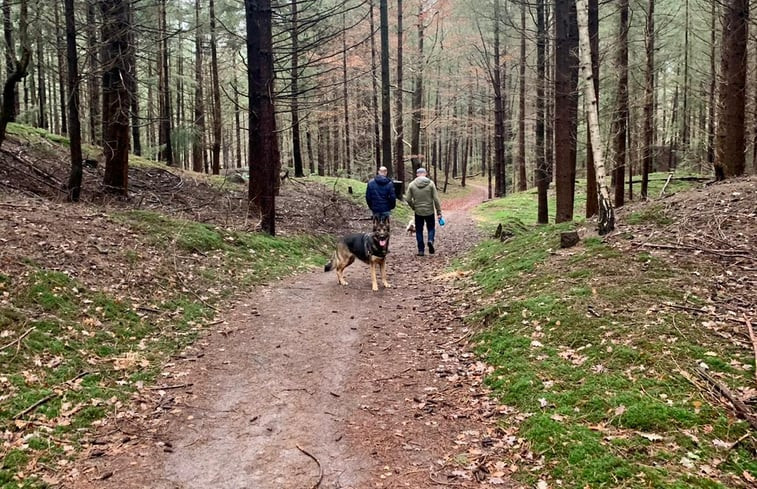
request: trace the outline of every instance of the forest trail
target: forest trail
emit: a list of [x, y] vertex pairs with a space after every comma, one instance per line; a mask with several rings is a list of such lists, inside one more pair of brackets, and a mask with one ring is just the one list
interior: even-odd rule
[[[340, 287], [333, 272], [314, 271], [249, 291], [233, 308], [221, 314], [219, 325], [164, 368], [160, 385], [169, 386], [151, 403], [142, 403], [140, 416], [115, 416], [102, 428], [104, 448], [88, 454], [68, 487], [87, 488], [337, 488], [411, 487], [417, 489], [444, 487], [490, 487], [455, 457], [482, 445], [487, 437], [479, 431], [491, 416], [491, 407], [478, 386], [483, 371], [463, 346], [467, 334], [458, 309], [448, 306], [456, 294], [446, 268], [451, 258], [478, 242], [477, 230], [468, 211], [486, 197], [486, 187], [477, 187], [467, 197], [442, 203], [449, 224], [437, 230], [437, 255], [417, 258], [414, 237], [405, 235], [405, 223], [394, 222], [388, 268], [392, 288], [371, 292], [369, 267], [359, 262], [346, 269], [347, 287]], [[499, 479], [496, 487], [510, 487], [509, 482]]]

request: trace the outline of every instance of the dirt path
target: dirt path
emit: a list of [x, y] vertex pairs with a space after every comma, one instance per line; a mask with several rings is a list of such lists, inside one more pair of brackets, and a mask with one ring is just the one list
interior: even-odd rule
[[[368, 267], [359, 262], [347, 270], [348, 287], [338, 287], [335, 274], [316, 271], [250, 291], [249, 297], [222, 316], [224, 322], [165, 368], [160, 384], [172, 389], [144, 392], [134, 411], [113, 417], [101, 428], [101, 435], [89, 449], [87, 459], [75, 469], [67, 487], [84, 488], [342, 488], [409, 487], [418, 489], [442, 487], [495, 487], [475, 478], [500, 482], [483, 468], [482, 446], [502, 445], [505, 435], [487, 423], [495, 407], [478, 389], [483, 369], [460, 345], [467, 332], [459, 318], [466, 311], [449, 305], [456, 293], [445, 270], [451, 258], [477, 242], [476, 230], [467, 210], [486, 196], [486, 188], [480, 187], [464, 200], [444, 203], [448, 224], [437, 232], [437, 256], [415, 257], [414, 237], [404, 235], [404, 224], [395, 222], [388, 265], [393, 288], [371, 292]], [[504, 480], [497, 487], [510, 487]]]

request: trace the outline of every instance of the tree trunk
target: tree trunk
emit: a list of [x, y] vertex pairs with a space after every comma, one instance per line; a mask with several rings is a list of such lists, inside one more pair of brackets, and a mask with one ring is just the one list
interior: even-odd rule
[[500, 50], [500, 39], [501, 5], [500, 0], [494, 0], [494, 53], [492, 81], [493, 81], [494, 105], [495, 152], [494, 171], [494, 197], [499, 198], [505, 195], [504, 175], [505, 153], [505, 142], [504, 109], [502, 91], [502, 77], [501, 68], [502, 62]]
[[745, 174], [745, 123], [746, 75], [746, 51], [748, 36], [749, 0], [728, 0], [723, 15], [723, 24], [721, 63], [721, 76], [719, 90], [719, 113], [716, 138], [715, 173], [716, 181]]
[[47, 69], [45, 74], [47, 94], [47, 98], [49, 111], [47, 120], [48, 122], [48, 130], [53, 133], [60, 133], [58, 128], [59, 116], [58, 111], [59, 107], [57, 103], [58, 80], [56, 80], [57, 62], [57, 56], [49, 50], [45, 50], [42, 54], [45, 59], [45, 65]]
[[[404, 88], [403, 85], [403, 41], [404, 37], [403, 22], [403, 4], [402, 0], [397, 0], [397, 83], [397, 87], [395, 95], [396, 99], [396, 115], [395, 128], [397, 132], [395, 147], [396, 174], [399, 180], [404, 182], [405, 178], [404, 161], [404, 130], [403, 107]], [[400, 185], [400, 193], [404, 193], [404, 183]]]
[[[714, 156], [715, 152], [714, 148], [715, 128], [716, 123], [715, 118], [716, 83], [717, 79], [716, 58], [716, 31], [717, 7], [717, 2], [711, 2], [711, 20], [710, 27], [711, 31], [710, 42], [710, 81], [708, 99], [708, 121], [707, 144], [707, 162], [709, 166], [714, 167]], [[755, 146], [755, 154], [757, 157], [757, 146]]]
[[70, 144], [71, 168], [67, 188], [67, 197], [70, 202], [79, 202], [83, 174], [82, 163], [81, 129], [79, 117], [79, 104], [80, 98], [76, 38], [76, 34], [74, 0], [64, 0], [66, 28], [66, 43], [67, 75], [70, 98], [68, 107], [69, 113], [69, 125], [68, 129]]
[[[503, 43], [501, 51], [502, 67], [502, 97], [503, 119], [503, 133], [504, 137], [503, 148], [503, 158], [500, 179], [502, 196], [507, 195], [507, 172], [508, 164], [511, 163], [511, 149], [513, 134], [511, 120], [512, 122], [512, 115], [511, 104], [509, 100], [510, 93], [512, 88], [510, 83], [512, 78], [507, 75], [509, 71], [507, 65], [507, 61], [509, 57], [507, 50], [507, 43]], [[507, 3], [503, 3], [504, 13], [504, 18], [509, 18], [509, 13], [507, 10]]]
[[370, 22], [370, 41], [371, 47], [372, 99], [373, 129], [375, 166], [376, 172], [381, 165], [381, 138], [379, 117], [377, 71], [375, 33], [374, 8], [374, 0], [369, 0], [369, 6], [370, 12], [369, 16]]
[[[7, 79], [11, 78], [16, 70], [17, 61], [14, 52], [15, 46], [13, 36], [13, 25], [11, 11], [12, 0], [3, 0], [3, 19], [5, 46], [5, 59], [6, 63]], [[10, 122], [15, 122], [20, 109], [17, 82], [14, 82], [12, 86], [13, 88], [13, 95], [11, 99], [15, 102], [8, 116]]]
[[[441, 126], [438, 122], [440, 120], [441, 114], [441, 102], [440, 87], [441, 81], [440, 76], [440, 65], [437, 65], [437, 82], [435, 90], [434, 119], [437, 123], [434, 126], [433, 130], [432, 153], [432, 167], [433, 171], [437, 171], [441, 162], [442, 156], [442, 131]], [[436, 181], [435, 176], [434, 179]]]
[[38, 85], [38, 98], [37, 102], [38, 106], [38, 119], [37, 123], [38, 127], [45, 129], [49, 128], [47, 116], [47, 91], [45, 78], [44, 59], [42, 44], [42, 39], [38, 38], [36, 43], [37, 55], [36, 61]]
[[[676, 127], [678, 120], [678, 109], [679, 85], [676, 83], [672, 104], [672, 110], [670, 126], [670, 132], [668, 148], [668, 156], [667, 166], [670, 171], [674, 168], [674, 163], [673, 156], [674, 152], [677, 148], [677, 140], [676, 142], [677, 134]], [[680, 65], [676, 66], [675, 78], [678, 79], [680, 75]], [[663, 123], [663, 128], [665, 127]]]
[[423, 97], [423, 72], [425, 64], [424, 51], [424, 29], [423, 2], [419, 3], [418, 18], [418, 52], [419, 60], [416, 69], [412, 102], [411, 145], [412, 175], [420, 167], [424, 165], [421, 153], [421, 128]]
[[66, 103], [67, 99], [66, 94], [66, 71], [64, 59], [64, 52], [67, 52], [67, 49], [64, 50], [63, 36], [60, 25], [60, 13], [59, 2], [55, 2], [54, 11], [55, 26], [58, 75], [58, 85], [60, 108], [60, 134], [64, 135], [68, 134], [68, 127]]
[[195, 82], [194, 109], [194, 124], [195, 128], [193, 141], [192, 166], [194, 172], [202, 172], [207, 165], [205, 159], [205, 115], [203, 85], [203, 34], [200, 21], [201, 0], [196, 0], [195, 7]]
[[518, 136], [518, 191], [525, 191], [527, 188], [526, 163], [526, 148], [525, 141], [526, 119], [525, 115], [526, 109], [526, 41], [526, 4], [521, 4], [521, 29], [520, 50], [519, 73], [519, 101]]
[[159, 135], [160, 155], [159, 159], [170, 166], [174, 164], [174, 160], [171, 137], [172, 127], [172, 115], [169, 82], [168, 51], [168, 42], [166, 12], [166, 0], [160, 0], [160, 4], [158, 32], [159, 39], [158, 66], [159, 125]]
[[555, 26], [556, 32], [554, 60], [555, 64], [555, 80], [554, 89], [555, 117], [554, 121], [555, 141], [556, 222], [564, 222], [573, 220], [573, 213], [575, 190], [576, 166], [577, 94], [577, 66], [575, 55], [578, 45], [576, 22], [576, 9], [574, 0], [555, 0]]
[[[555, 171], [555, 127], [554, 123], [555, 105], [555, 83], [545, 83], [545, 90], [546, 101], [545, 106], [545, 151], [547, 175], [547, 180], [549, 184], [554, 181]], [[545, 73], [549, 80], [555, 80], [555, 65], [552, 51], [554, 46], [552, 42], [545, 42]], [[548, 1], [545, 5], [545, 25], [548, 26], [556, 24], [552, 20], [552, 13], [550, 9], [550, 4]], [[554, 26], [551, 33], [554, 35]]]
[[292, 61], [291, 62], [291, 101], [290, 108], [291, 112], [292, 134], [292, 152], [294, 167], [295, 177], [304, 177], [303, 163], [301, 147], [299, 111], [299, 40], [298, 0], [294, 0], [291, 4], [291, 29], [290, 29]]
[[275, 236], [275, 194], [279, 175], [280, 163], [273, 98], [274, 70], [272, 42], [272, 12], [270, 0], [245, 0], [248, 71], [249, 109], [249, 153], [248, 157], [250, 171], [249, 196], [250, 205], [260, 211], [262, 231]]
[[613, 139], [613, 143], [615, 158], [615, 207], [623, 207], [625, 198], [625, 170], [627, 155], [627, 139], [629, 114], [628, 87], [628, 28], [629, 0], [619, 0], [620, 20], [618, 34], [618, 47], [616, 68], [619, 75], [615, 115], [611, 132]]
[[464, 148], [461, 160], [461, 187], [466, 187], [466, 178], [468, 170], [469, 160], [469, 154], [471, 153], [473, 142], [472, 140], [473, 136], [473, 94], [469, 95], [467, 121], [467, 126], [468, 128], [465, 135]]
[[[591, 53], [592, 78], [597, 101], [599, 98], [599, 23], [598, 0], [588, 0], [588, 27], [590, 39]], [[597, 214], [598, 210], [598, 190], [596, 186], [596, 180], [594, 160], [591, 135], [587, 132], [586, 180], [587, 182], [585, 215], [588, 218]]]
[[89, 132], [90, 142], [95, 145], [100, 145], [102, 142], [101, 138], [100, 101], [100, 83], [101, 77], [97, 77], [97, 73], [100, 68], [98, 54], [99, 52], [96, 25], [96, 5], [97, 0], [87, 0], [86, 24], [87, 46], [87, 62], [89, 71], [88, 78], [88, 104], [89, 108], [88, 115]]
[[105, 160], [105, 170], [103, 184], [106, 191], [128, 195], [129, 122], [129, 110], [131, 106], [129, 86], [131, 74], [129, 68], [133, 66], [134, 54], [129, 43], [130, 0], [100, 0], [100, 8], [102, 16], [103, 60], [103, 120], [104, 124], [103, 141], [103, 152]]
[[598, 108], [593, 72], [595, 67], [592, 58], [592, 43], [589, 26], [590, 22], [589, 12], [590, 8], [587, 0], [577, 0], [576, 8], [580, 41], [581, 71], [584, 77], [585, 102], [590, 137], [596, 176], [596, 188], [598, 192], [599, 209], [598, 234], [604, 235], [612, 231], [615, 225], [614, 212], [610, 199], [608, 187], [606, 181], [606, 174], [603, 151], [603, 147], [600, 134]]
[[346, 36], [347, 32], [346, 19], [346, 13], [343, 12], [342, 19], [343, 24], [342, 41], [342, 46], [343, 50], [342, 57], [342, 66], [343, 84], [342, 82], [343, 96], [344, 126], [344, 142], [345, 146], [344, 165], [347, 177], [351, 176], [352, 149], [352, 144], [350, 132], [349, 102], [348, 95], [347, 59], [347, 45]]
[[[537, 186], [538, 200], [538, 208], [537, 221], [540, 225], [549, 223], [548, 212], [548, 194], [549, 180], [546, 154], [545, 149], [545, 100], [546, 45], [545, 0], [537, 0], [537, 65], [536, 98], [535, 141], [535, 161], [536, 167], [535, 182]], [[551, 151], [551, 147], [546, 149]]]
[[[453, 111], [452, 124], [450, 133], [451, 149], [450, 153], [452, 162], [451, 167], [451, 175], [454, 180], [458, 177], [458, 173], [459, 141], [460, 137], [457, 97], [453, 97]], [[455, 92], [459, 92], [456, 86]]]
[[[174, 127], [179, 128], [183, 128], [185, 124], [186, 118], [184, 103], [184, 57], [180, 53], [176, 58], [175, 89], [176, 113]], [[177, 167], [187, 169], [186, 162], [188, 156], [186, 153], [187, 145], [180, 142], [174, 148], [174, 158]], [[182, 47], [184, 43], [180, 32], [177, 37], [177, 45]]]
[[[131, 85], [129, 89], [131, 93], [131, 118], [132, 122], [131, 126], [132, 136], [132, 150], [135, 155], [141, 156], [142, 152], [140, 130], [141, 126], [139, 104], [140, 99], [138, 92], [137, 65], [135, 56], [135, 61], [132, 67]], [[135, 23], [134, 14], [134, 9], [130, 7], [130, 18], [129, 22], [132, 27], [130, 30], [130, 44], [131, 48], [136, 55], [138, 45], [138, 41], [134, 27]]]
[[233, 88], [234, 92], [235, 120], [235, 126], [236, 154], [235, 156], [236, 160], [236, 168], [242, 168], [242, 149], [241, 138], [242, 140], [241, 131], [241, 109], [239, 97], [239, 85], [237, 77], [237, 71], [234, 70]]
[[220, 172], [220, 154], [222, 135], [222, 119], [221, 106], [220, 85], [218, 67], [217, 51], [216, 28], [216, 21], [214, 5], [214, 0], [209, 0], [210, 28], [212, 90], [213, 98], [213, 131], [212, 154], [212, 173], [217, 176]]
[[[389, 176], [394, 175], [392, 162], [391, 145], [391, 124], [390, 101], [390, 84], [389, 61], [388, 17], [388, 11], [387, 0], [380, 0], [380, 24], [381, 46], [381, 69], [382, 91], [382, 107], [381, 111], [382, 115], [382, 162], [383, 166], [387, 167]], [[400, 174], [398, 179], [403, 178]]]
[[685, 0], [684, 52], [684, 61], [683, 65], [684, 73], [683, 77], [682, 98], [681, 127], [681, 145], [684, 150], [688, 149], [690, 133], [689, 120], [688, 96], [689, 84], [689, 14], [689, 0]]
[[654, 52], [655, 37], [654, 26], [654, 8], [655, 0], [648, 0], [645, 41], [646, 57], [647, 62], [645, 78], [644, 115], [642, 174], [642, 179], [641, 198], [646, 200], [648, 193], [648, 185], [649, 173], [652, 168], [654, 136], [654, 79], [655, 75]]
[[[148, 145], [155, 149], [157, 140], [156, 135], [155, 121], [157, 121], [155, 109], [155, 91], [153, 88], [154, 84], [150, 83], [147, 88], [147, 121]], [[153, 70], [156, 64], [152, 62], [147, 62], [148, 70], [148, 78], [152, 79], [155, 74]], [[157, 150], [154, 155], [158, 156]]]
[[320, 177], [325, 175], [326, 158], [325, 151], [327, 144], [327, 142], [323, 140], [326, 139], [327, 130], [324, 125], [323, 121], [318, 121], [318, 137], [316, 142], [317, 148], [317, 173]]
[[[3, 86], [2, 101], [0, 108], [0, 146], [4, 140], [6, 135], [7, 124], [12, 121], [18, 109], [17, 96], [17, 84], [27, 76], [29, 64], [31, 59], [31, 50], [28, 38], [28, 8], [26, 0], [22, 0], [20, 4], [19, 24], [19, 40], [21, 48], [21, 58], [17, 59], [13, 45], [6, 46], [6, 61], [9, 62], [8, 68], [9, 74]], [[10, 0], [4, 0], [3, 4], [5, 36], [6, 40], [10, 37], [8, 29], [12, 29]]]
[[311, 175], [316, 173], [315, 161], [312, 144], [312, 135], [309, 125], [306, 131], [306, 145], [308, 157], [309, 167], [309, 172]]

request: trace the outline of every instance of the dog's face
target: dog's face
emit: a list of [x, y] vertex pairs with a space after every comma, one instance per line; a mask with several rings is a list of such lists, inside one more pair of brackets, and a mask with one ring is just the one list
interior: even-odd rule
[[390, 218], [374, 218], [373, 223], [373, 238], [378, 244], [382, 248], [387, 248], [388, 242], [390, 235]]

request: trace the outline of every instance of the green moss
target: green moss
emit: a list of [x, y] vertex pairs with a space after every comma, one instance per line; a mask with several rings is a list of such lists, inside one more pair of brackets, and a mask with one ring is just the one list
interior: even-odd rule
[[[559, 231], [572, 225], [524, 227], [506, 242], [484, 241], [456, 265], [471, 271], [472, 280], [483, 289], [485, 307], [470, 317], [487, 326], [476, 338], [476, 352], [495, 369], [485, 380], [495, 397], [523, 413], [529, 413], [519, 427], [519, 433], [545, 461], [546, 477], [562, 480], [564, 487], [578, 488], [591, 487], [720, 487], [720, 482], [701, 477], [678, 464], [688, 451], [695, 451], [701, 464], [724, 456], [714, 448], [712, 439], [735, 440], [748, 430], [745, 423], [727, 415], [721, 405], [708, 403], [681, 373], [703, 360], [732, 387], [748, 384], [750, 372], [734, 366], [751, 360], [734, 343], [701, 327], [701, 319], [680, 310], [660, 308], [662, 302], [707, 305], [690, 292], [702, 278], [674, 262], [662, 260], [645, 251], [620, 253], [615, 238], [590, 237], [567, 253], [556, 253]], [[534, 195], [526, 193], [487, 203], [477, 210], [485, 229], [493, 231], [496, 224], [516, 217], [526, 224], [535, 218]], [[749, 454], [755, 443], [749, 442], [742, 453], [735, 448], [718, 467], [733, 474], [754, 473], [755, 465]], [[652, 204], [632, 217], [633, 222], [665, 227], [676, 221], [662, 206]], [[534, 484], [532, 474], [518, 473], [518, 479]], [[701, 442], [694, 444], [682, 431], [695, 434]], [[675, 442], [651, 441], [637, 433]], [[607, 432], [619, 435], [605, 438]]]

